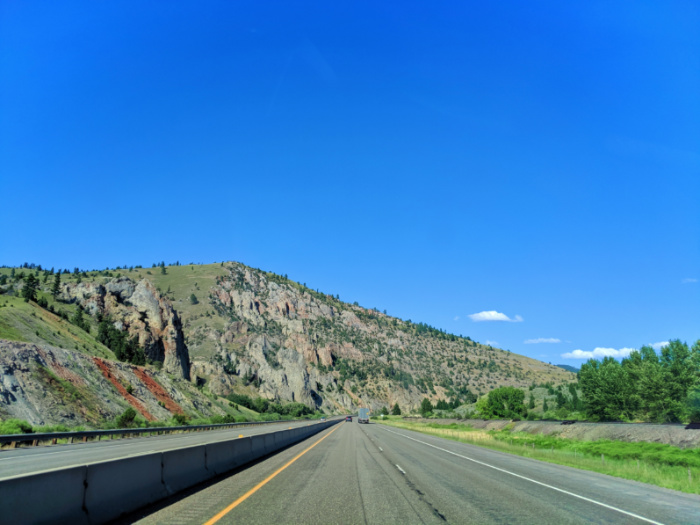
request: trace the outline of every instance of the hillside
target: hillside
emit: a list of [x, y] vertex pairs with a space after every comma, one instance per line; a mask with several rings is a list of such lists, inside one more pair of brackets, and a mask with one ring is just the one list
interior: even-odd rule
[[[89, 355], [115, 360], [115, 342], [103, 336], [107, 327], [115, 338], [123, 333], [121, 355], [141, 355], [146, 368], [191, 380], [203, 390], [219, 395], [256, 392], [271, 400], [300, 402], [326, 412], [346, 411], [360, 404], [376, 408], [397, 402], [404, 409], [416, 408], [424, 397], [468, 401], [501, 385], [526, 387], [533, 383], [562, 383], [576, 380], [574, 375], [560, 368], [434, 329], [426, 325], [409, 322], [354, 304], [349, 304], [281, 276], [235, 263], [204, 265], [173, 265], [61, 274], [58, 293], [50, 294], [55, 276], [37, 268], [27, 269], [0, 268], [0, 339], [52, 345]], [[38, 304], [18, 297], [29, 272], [39, 277]], [[81, 328], [70, 322], [76, 315], [83, 319]], [[129, 347], [126, 341], [134, 341], [136, 346]]]
[[0, 340], [0, 419], [15, 418], [25, 420], [34, 425], [79, 425], [98, 426], [107, 421], [112, 421], [129, 407], [133, 407], [142, 419], [148, 421], [166, 421], [176, 414], [186, 414], [193, 417], [240, 415], [228, 402], [208, 397], [187, 381], [150, 367], [143, 367], [90, 356], [83, 353], [49, 346]]

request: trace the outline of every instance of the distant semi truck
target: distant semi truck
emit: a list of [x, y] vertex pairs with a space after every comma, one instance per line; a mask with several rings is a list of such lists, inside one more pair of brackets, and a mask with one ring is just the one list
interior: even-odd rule
[[363, 423], [368, 424], [369, 422], [369, 418], [370, 410], [367, 408], [361, 408], [359, 409], [358, 418], [358, 423]]

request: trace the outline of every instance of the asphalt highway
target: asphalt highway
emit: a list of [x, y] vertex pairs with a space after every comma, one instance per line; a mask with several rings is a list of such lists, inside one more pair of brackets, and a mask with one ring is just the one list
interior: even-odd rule
[[230, 429], [155, 436], [130, 438], [58, 445], [20, 448], [0, 451], [0, 479], [21, 475], [25, 475], [60, 468], [64, 468], [120, 458], [156, 452], [160, 452], [190, 446], [204, 444], [236, 438], [240, 435], [248, 436], [287, 429], [291, 427], [302, 426], [314, 423], [311, 421], [290, 421], [277, 424], [268, 424], [257, 426], [243, 426]]
[[555, 465], [377, 424], [360, 425], [353, 421], [336, 425], [306, 440], [222, 479], [212, 482], [127, 518], [127, 522], [187, 524], [279, 524], [380, 523], [384, 524], [441, 523], [526, 523], [539, 524], [618, 523], [653, 524], [700, 523], [700, 497], [586, 471]]

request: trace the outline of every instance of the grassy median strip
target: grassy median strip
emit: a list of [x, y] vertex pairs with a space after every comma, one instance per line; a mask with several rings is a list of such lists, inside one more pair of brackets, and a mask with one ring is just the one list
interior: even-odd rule
[[682, 449], [665, 444], [640, 442], [633, 443], [607, 440], [593, 441], [572, 440], [549, 435], [531, 434], [506, 430], [490, 431], [476, 429], [467, 424], [450, 424], [424, 423], [392, 419], [381, 421], [382, 424], [475, 445], [521, 456], [647, 483], [692, 494], [700, 494], [700, 449]]

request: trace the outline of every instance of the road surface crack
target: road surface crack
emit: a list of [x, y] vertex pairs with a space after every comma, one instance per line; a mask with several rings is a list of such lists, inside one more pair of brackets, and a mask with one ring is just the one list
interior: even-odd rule
[[[409, 489], [417, 494], [419, 500], [428, 507], [432, 514], [442, 521], [447, 522], [445, 515], [440, 512], [427, 498], [424, 492], [419, 489], [409, 478], [408, 474], [396, 464], [395, 464], [403, 474], [401, 477], [405, 480]], [[380, 448], [378, 442], [372, 439], [363, 429], [363, 432], [377, 448]], [[416, 513], [418, 517], [420, 515], [407, 497], [406, 500]], [[389, 476], [394, 484], [398, 488], [393, 477]], [[388, 457], [385, 455], [383, 456], [379, 455], [388, 461]], [[388, 473], [386, 469], [382, 466], [383, 470]], [[421, 519], [424, 524], [425, 522]]]

